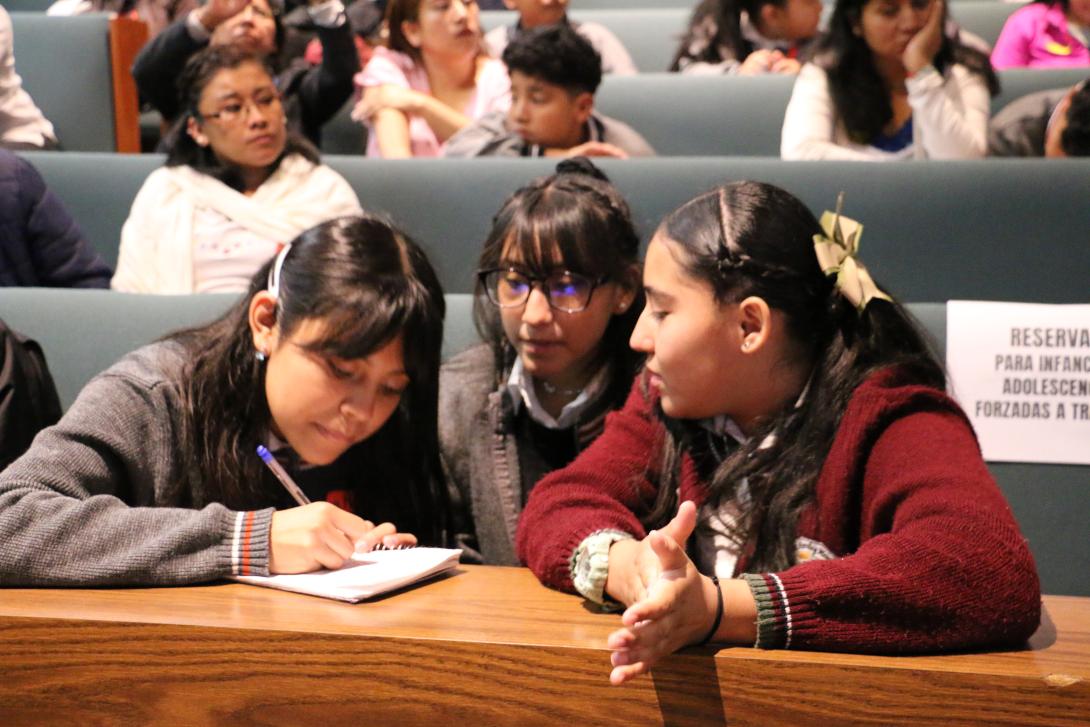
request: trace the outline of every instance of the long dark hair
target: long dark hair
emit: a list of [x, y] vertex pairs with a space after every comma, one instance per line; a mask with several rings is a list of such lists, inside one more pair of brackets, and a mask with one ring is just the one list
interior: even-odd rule
[[[585, 158], [559, 163], [556, 174], [535, 179], [508, 198], [495, 217], [479, 260], [480, 270], [500, 266], [505, 248], [516, 250], [525, 267], [533, 274], [542, 276], [554, 266], [551, 254], [554, 246], [566, 270], [592, 277], [604, 276], [610, 281], [636, 286], [636, 298], [624, 313], [612, 315], [598, 350], [602, 363], [609, 362], [613, 368], [608, 399], [620, 405], [641, 363], [641, 357], [629, 348], [628, 339], [643, 306], [642, 290], [633, 275], [638, 265], [639, 242], [627, 203], [602, 172]], [[516, 353], [503, 331], [498, 309], [488, 299], [478, 279], [474, 297], [474, 320], [479, 333], [493, 348], [497, 377], [503, 377], [513, 364]]]
[[[741, 27], [741, 12], [745, 11], [755, 26], [759, 22], [761, 7], [769, 4], [783, 8], [789, 0], [704, 0], [694, 10], [688, 29], [671, 64], [671, 70], [680, 70], [681, 59], [685, 58], [692, 62], [717, 63], [733, 58], [742, 63], [753, 51], [754, 45], [744, 37]], [[696, 55], [690, 56], [690, 50], [704, 34], [705, 27], [714, 29], [714, 34]], [[724, 57], [723, 48], [729, 49], [731, 55]]]
[[[438, 280], [422, 250], [403, 234], [377, 217], [340, 217], [307, 230], [294, 240], [282, 263], [276, 320], [282, 337], [288, 337], [301, 322], [318, 318], [324, 323], [324, 336], [307, 348], [347, 359], [362, 358], [402, 334], [405, 364], [410, 381], [394, 414], [373, 436], [349, 449], [341, 458], [353, 457], [355, 481], [344, 483], [351, 490], [355, 508], [370, 519], [398, 517], [397, 527], [416, 533], [424, 542], [439, 542], [445, 508], [440, 490], [437, 425], [438, 374], [445, 304]], [[209, 325], [180, 332], [171, 337], [184, 346], [190, 359], [182, 376], [182, 424], [179, 451], [186, 453], [189, 482], [179, 484], [171, 499], [196, 508], [215, 501], [239, 510], [268, 506], [280, 491], [254, 453], [272, 424], [264, 387], [265, 365], [256, 359], [248, 318], [250, 299], [266, 287], [272, 260], [253, 276], [248, 292], [224, 316]]]
[[[814, 52], [815, 63], [826, 70], [830, 92], [838, 117], [843, 123], [850, 139], [858, 144], [870, 144], [893, 117], [890, 93], [874, 62], [872, 52], [861, 34], [857, 34], [864, 5], [878, 0], [837, 0], [827, 32], [818, 42]], [[932, 63], [940, 74], [945, 74], [952, 64], [959, 64], [983, 78], [993, 96], [999, 93], [999, 82], [988, 56], [980, 51], [962, 44], [955, 25], [948, 25], [944, 17], [943, 41]]]
[[[240, 171], [235, 166], [222, 162], [210, 147], [200, 145], [186, 132], [189, 119], [202, 120], [198, 107], [204, 89], [220, 71], [237, 68], [246, 63], [255, 63], [264, 68], [272, 82], [274, 74], [270, 59], [230, 46], [211, 46], [190, 57], [178, 79], [181, 114], [169, 133], [166, 143], [168, 150], [166, 166], [190, 166], [195, 170], [213, 177], [240, 192], [244, 187]], [[304, 138], [289, 129], [284, 150], [270, 167], [274, 171], [286, 156], [296, 152], [316, 165], [320, 158], [317, 150]]]
[[[945, 374], [910, 315], [897, 303], [874, 299], [861, 315], [823, 273], [815, 257], [813, 235], [822, 231], [814, 216], [795, 196], [769, 184], [741, 181], [713, 190], [683, 205], [664, 220], [657, 233], [669, 239], [686, 274], [710, 286], [716, 302], [722, 306], [757, 295], [785, 315], [787, 333], [811, 372], [807, 391], [798, 406], [793, 402], [759, 426], [746, 442], [720, 462], [711, 462], [706, 509], [736, 498], [741, 481], [748, 483], [750, 503], [730, 534], [737, 543], [754, 546], [751, 569], [776, 571], [793, 563], [795, 533], [800, 513], [813, 499], [816, 482], [844, 412], [855, 389], [877, 369], [898, 365], [906, 380], [939, 388], [945, 386]], [[661, 459], [650, 475], [659, 482], [658, 498], [642, 518], [647, 527], [660, 527], [676, 512], [679, 463], [683, 450], [698, 451], [699, 424], [667, 418], [659, 409], [666, 426]], [[774, 434], [772, 446], [765, 443]]]

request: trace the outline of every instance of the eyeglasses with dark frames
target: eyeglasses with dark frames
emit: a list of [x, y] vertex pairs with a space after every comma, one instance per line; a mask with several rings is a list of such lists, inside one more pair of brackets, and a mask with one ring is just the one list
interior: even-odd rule
[[224, 124], [232, 124], [248, 118], [252, 108], [264, 113], [270, 111], [282, 101], [280, 93], [276, 91], [258, 92], [250, 99], [246, 101], [233, 101], [223, 106], [219, 111], [212, 113], [205, 113], [198, 111], [199, 117], [206, 119], [215, 119]]
[[551, 307], [567, 313], [576, 313], [585, 310], [590, 303], [594, 290], [608, 280], [608, 276], [591, 277], [561, 269], [544, 276], [533, 276], [518, 268], [506, 267], [478, 271], [478, 278], [490, 302], [501, 308], [514, 308], [525, 304], [535, 286], [540, 286]]

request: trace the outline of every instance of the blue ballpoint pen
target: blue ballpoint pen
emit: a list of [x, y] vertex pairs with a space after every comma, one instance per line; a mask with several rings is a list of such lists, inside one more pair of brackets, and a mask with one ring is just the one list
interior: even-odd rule
[[290, 476], [273, 456], [266, 447], [262, 445], [257, 445], [257, 453], [265, 464], [273, 473], [283, 486], [299, 505], [307, 505], [311, 502]]

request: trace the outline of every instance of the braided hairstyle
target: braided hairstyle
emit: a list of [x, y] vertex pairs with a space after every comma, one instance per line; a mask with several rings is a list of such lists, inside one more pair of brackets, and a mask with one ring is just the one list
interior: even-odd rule
[[[501, 267], [505, 258], [516, 257], [531, 274], [543, 277], [560, 264], [564, 269], [594, 278], [604, 277], [608, 280], [638, 288], [639, 239], [633, 225], [628, 205], [603, 172], [584, 157], [559, 162], [555, 174], [535, 179], [509, 197], [495, 216], [479, 260], [480, 270]], [[628, 339], [643, 307], [643, 292], [638, 290], [635, 298], [624, 313], [614, 315], [607, 327], [598, 349], [601, 363], [611, 362], [613, 368], [608, 399], [621, 404], [643, 359], [628, 347]], [[504, 333], [498, 309], [489, 302], [479, 279], [475, 288], [474, 311], [475, 324], [483, 340], [491, 342], [498, 378], [511, 369], [517, 354]]]
[[747, 441], [720, 461], [699, 460], [704, 429], [694, 422], [670, 419], [657, 407], [666, 429], [659, 457], [648, 476], [658, 485], [657, 497], [640, 516], [647, 528], [661, 527], [676, 513], [681, 455], [687, 450], [696, 455], [706, 477], [708, 493], [700, 523], [707, 523], [706, 514], [738, 496], [739, 483], [747, 482], [749, 504], [729, 534], [739, 546], [754, 545], [752, 568], [777, 571], [795, 562], [795, 533], [801, 512], [813, 499], [816, 483], [843, 414], [855, 389], [877, 369], [898, 365], [906, 381], [944, 388], [945, 373], [909, 314], [896, 302], [874, 299], [861, 315], [821, 270], [814, 251], [813, 235], [822, 231], [815, 217], [797, 198], [770, 184], [738, 181], [695, 198], [666, 217], [656, 235], [670, 245], [685, 274], [707, 285], [717, 305], [726, 306], [755, 295], [784, 314], [786, 332], [802, 360], [795, 362], [811, 372], [808, 387], [800, 403], [792, 403], [759, 424]]

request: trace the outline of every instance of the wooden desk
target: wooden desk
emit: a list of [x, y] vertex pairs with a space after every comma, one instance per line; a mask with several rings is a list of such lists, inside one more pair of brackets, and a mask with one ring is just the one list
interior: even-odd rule
[[150, 724], [449, 725], [456, 727], [497, 724], [640, 725], [709, 725], [894, 724], [931, 720], [937, 724], [1086, 725], [1090, 719], [1090, 599], [1047, 597], [1044, 623], [1025, 651], [929, 657], [870, 657], [840, 654], [760, 651], [750, 648], [693, 650], [670, 658], [652, 675], [620, 688], [611, 688], [605, 639], [620, 618], [589, 612], [578, 598], [545, 589], [525, 569], [463, 566], [457, 575], [367, 604], [352, 605], [238, 584], [182, 588], [93, 590], [0, 589], [0, 724]]

